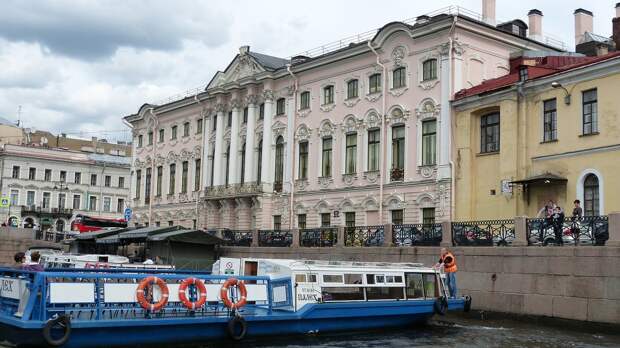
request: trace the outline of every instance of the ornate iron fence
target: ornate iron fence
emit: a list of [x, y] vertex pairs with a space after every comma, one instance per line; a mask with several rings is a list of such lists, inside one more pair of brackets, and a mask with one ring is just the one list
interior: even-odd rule
[[515, 239], [515, 228], [513, 219], [506, 219], [504, 220], [470, 221], [464, 222], [452, 222], [452, 232], [453, 244], [456, 246], [510, 246]]
[[287, 230], [260, 230], [259, 235], [258, 246], [275, 247], [288, 247], [292, 245], [293, 235], [291, 231]]
[[252, 236], [252, 230], [222, 230], [221, 235], [222, 233], [222, 239], [226, 240], [228, 245], [233, 246], [247, 246], [247, 247], [251, 246], [253, 237]]
[[540, 245], [544, 246], [551, 245], [604, 245], [609, 238], [608, 216], [587, 216], [580, 219], [567, 218], [562, 221], [554, 221], [553, 219], [539, 218], [527, 220], [527, 237], [528, 245]]
[[322, 227], [324, 228], [302, 229], [299, 230], [300, 236], [300, 246], [305, 247], [330, 247], [335, 246], [337, 242], [337, 238], [338, 230], [336, 227]]
[[439, 246], [442, 240], [442, 226], [439, 222], [434, 224], [413, 224], [393, 225], [392, 230], [393, 234], [392, 238], [395, 246]]
[[384, 234], [384, 225], [377, 225], [375, 226], [365, 226], [345, 227], [345, 246], [356, 246], [360, 247], [377, 246], [383, 246], [385, 237]]

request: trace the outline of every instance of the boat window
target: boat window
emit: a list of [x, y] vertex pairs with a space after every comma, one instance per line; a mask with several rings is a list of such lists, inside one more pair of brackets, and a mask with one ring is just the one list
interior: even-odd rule
[[306, 281], [306, 275], [304, 274], [296, 274], [295, 277], [295, 282], [300, 283], [305, 283]]
[[326, 283], [343, 283], [343, 275], [323, 275], [323, 282]]
[[307, 274], [307, 282], [310, 283], [316, 283], [317, 281], [317, 275], [315, 274]]
[[386, 282], [389, 283], [394, 283], [395, 281], [394, 277], [395, 278], [394, 276], [387, 275], [389, 276], [386, 276]]
[[398, 283], [402, 283], [403, 281], [403, 280], [402, 276], [395, 276], [395, 282]]
[[438, 297], [438, 291], [436, 285], [436, 279], [435, 274], [425, 274], [423, 275], [424, 283], [424, 288], [425, 296], [428, 298]]
[[399, 287], [370, 287], [366, 289], [366, 295], [368, 300], [396, 299], [403, 299], [404, 295], [403, 294], [403, 288]]
[[361, 284], [362, 282], [362, 275], [360, 274], [344, 274], [345, 284]]
[[424, 291], [422, 274], [406, 274], [406, 282], [407, 288], [406, 290], [407, 298], [424, 298]]
[[375, 284], [375, 275], [373, 274], [366, 274], [366, 283], [369, 284]]
[[364, 300], [364, 293], [363, 288], [359, 287], [329, 287], [325, 288], [322, 288], [322, 295], [323, 301], [327, 302], [332, 301], [345, 301], [360, 300]]
[[376, 283], [385, 283], [385, 277], [382, 275], [376, 275]]

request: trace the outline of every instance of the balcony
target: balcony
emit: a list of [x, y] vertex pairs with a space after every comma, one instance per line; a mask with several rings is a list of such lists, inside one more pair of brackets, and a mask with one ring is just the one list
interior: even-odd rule
[[400, 168], [392, 168], [390, 172], [390, 178], [391, 182], [396, 182], [403, 181], [404, 179], [404, 169]]
[[255, 182], [251, 182], [253, 183], [236, 184], [207, 187], [205, 190], [205, 198], [208, 200], [223, 199], [228, 198], [249, 197], [256, 196], [262, 193], [261, 185]]
[[62, 217], [71, 218], [73, 214], [73, 209], [65, 208], [59, 208], [43, 207], [35, 205], [24, 205], [21, 209], [22, 216], [28, 215], [43, 216]]

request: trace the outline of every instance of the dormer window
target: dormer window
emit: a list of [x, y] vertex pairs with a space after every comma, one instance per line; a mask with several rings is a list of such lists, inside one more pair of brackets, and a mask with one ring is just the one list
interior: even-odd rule
[[324, 87], [323, 91], [324, 97], [324, 103], [322, 104], [326, 105], [334, 103], [334, 87], [335, 86], [332, 85]]

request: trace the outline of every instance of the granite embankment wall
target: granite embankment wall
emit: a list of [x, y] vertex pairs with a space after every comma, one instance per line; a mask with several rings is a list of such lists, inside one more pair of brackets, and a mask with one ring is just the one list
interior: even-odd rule
[[[531, 247], [452, 247], [458, 264], [457, 282], [460, 294], [470, 294], [473, 298], [473, 310], [479, 310], [551, 317], [584, 321], [620, 324], [620, 247], [597, 246]], [[220, 249], [221, 256], [302, 259], [368, 261], [419, 262], [430, 265], [438, 261], [439, 247], [344, 247], [322, 248], [233, 247], [227, 246]]]
[[0, 266], [13, 266], [15, 263], [13, 258], [15, 253], [19, 251], [25, 251], [31, 247], [57, 247], [61, 246], [60, 244], [46, 241], [36, 240], [34, 238], [34, 233], [32, 229], [15, 228], [5, 227], [0, 227]]

